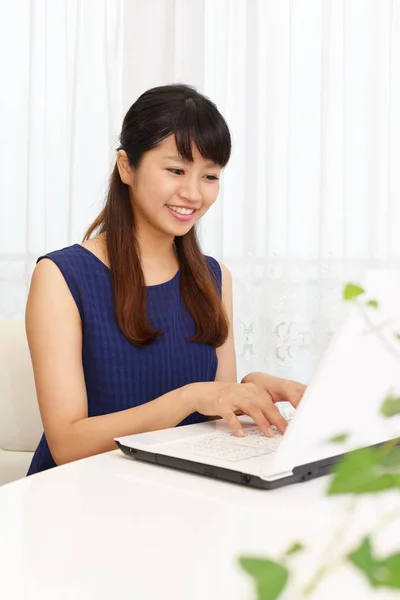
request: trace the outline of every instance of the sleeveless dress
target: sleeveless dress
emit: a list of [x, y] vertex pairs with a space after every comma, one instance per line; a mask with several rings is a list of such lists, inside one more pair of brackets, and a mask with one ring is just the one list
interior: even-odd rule
[[[144, 404], [170, 391], [191, 383], [215, 381], [218, 363], [216, 349], [207, 344], [187, 341], [195, 332], [195, 323], [181, 297], [179, 272], [168, 282], [147, 287], [147, 305], [148, 317], [152, 325], [163, 332], [162, 336], [145, 348], [136, 347], [128, 341], [119, 329], [114, 312], [110, 269], [90, 251], [78, 244], [41, 256], [37, 262], [44, 258], [51, 259], [61, 271], [78, 308], [82, 323], [82, 357], [88, 403], [88, 416], [92, 417], [117, 412]], [[56, 466], [43, 433], [27, 475], [34, 474]], [[221, 296], [221, 271], [219, 263], [213, 258], [206, 256], [207, 264]], [[178, 425], [198, 423], [207, 420], [203, 415], [194, 412]]]

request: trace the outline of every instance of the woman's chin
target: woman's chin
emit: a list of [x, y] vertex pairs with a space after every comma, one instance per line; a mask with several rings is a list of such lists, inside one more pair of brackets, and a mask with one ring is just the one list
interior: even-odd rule
[[193, 227], [194, 223], [184, 222], [180, 223], [175, 224], [177, 225], [170, 225], [172, 224], [165, 225], [163, 229], [164, 229], [165, 233], [178, 237], [182, 236], [189, 232], [192, 227]]

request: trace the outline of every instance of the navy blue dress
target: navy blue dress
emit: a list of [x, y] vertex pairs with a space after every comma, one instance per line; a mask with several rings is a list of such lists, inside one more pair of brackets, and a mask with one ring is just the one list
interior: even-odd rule
[[[90, 251], [78, 244], [68, 247], [48, 254], [38, 259], [49, 258], [57, 265], [65, 279], [78, 308], [82, 323], [82, 359], [87, 393], [89, 417], [108, 414], [141, 405], [175, 389], [191, 383], [215, 381], [218, 362], [216, 349], [207, 344], [187, 341], [195, 332], [195, 324], [182, 299], [179, 282], [180, 278], [179, 271], [172, 280], [162, 284], [147, 287], [147, 309], [151, 324], [165, 334], [145, 348], [136, 347], [127, 340], [119, 329], [114, 312], [110, 269]], [[30, 475], [56, 466], [49, 449], [44, 433], [28, 470]], [[221, 295], [221, 271], [219, 263], [211, 257], [206, 257], [209, 268], [216, 281]], [[203, 422], [206, 418], [197, 412], [186, 418], [180, 425]]]

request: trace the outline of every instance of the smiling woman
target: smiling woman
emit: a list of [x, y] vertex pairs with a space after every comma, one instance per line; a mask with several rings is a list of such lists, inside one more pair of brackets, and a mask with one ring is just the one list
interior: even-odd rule
[[298, 401], [297, 388], [282, 387], [258, 374], [238, 385], [232, 327], [232, 294], [230, 272], [213, 258], [204, 256], [197, 240], [195, 225], [217, 199], [220, 173], [230, 158], [231, 140], [227, 124], [213, 103], [190, 87], [181, 84], [150, 89], [133, 104], [124, 119], [116, 160], [104, 209], [88, 230], [83, 242], [40, 257], [32, 278], [26, 313], [26, 325], [40, 409], [45, 432], [34, 456], [29, 475], [60, 464], [114, 449], [114, 437], [204, 421], [210, 416], [222, 415], [239, 435], [242, 429], [235, 414], [243, 413], [252, 416], [266, 434], [271, 434], [270, 423], [284, 431], [286, 424], [273, 402], [286, 394], [295, 405]]
[[[145, 282], [146, 272], [150, 270], [157, 284], [160, 263], [173, 271], [180, 267], [183, 299], [196, 324], [194, 340], [219, 346], [227, 338], [227, 326], [222, 307], [206, 261], [200, 249], [193, 226], [207, 211], [217, 198], [219, 187], [218, 177], [221, 170], [228, 162], [231, 149], [230, 133], [222, 116], [210, 101], [187, 86], [174, 85], [157, 88], [144, 93], [132, 106], [125, 117], [120, 138], [121, 142], [105, 208], [84, 237], [87, 241], [95, 230], [105, 233], [106, 251], [112, 272], [116, 316], [120, 327], [127, 339], [142, 347], [155, 340], [161, 333], [154, 330], [146, 316]], [[135, 298], [135, 311], [131, 310], [129, 298]], [[209, 314], [214, 315], [214, 324], [210, 324]], [[186, 214], [178, 214], [182, 208], [186, 209]], [[203, 297], [202, 303], [195, 302], [199, 297]]]

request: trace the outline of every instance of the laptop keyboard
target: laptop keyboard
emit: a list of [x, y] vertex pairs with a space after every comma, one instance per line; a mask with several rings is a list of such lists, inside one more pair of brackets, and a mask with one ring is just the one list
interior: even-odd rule
[[179, 450], [205, 457], [235, 462], [274, 453], [278, 447], [282, 437], [275, 427], [272, 427], [275, 433], [275, 437], [269, 438], [256, 426], [252, 426], [245, 429], [245, 437], [241, 438], [237, 436], [232, 432], [223, 432], [202, 437], [201, 439], [179, 443]]

